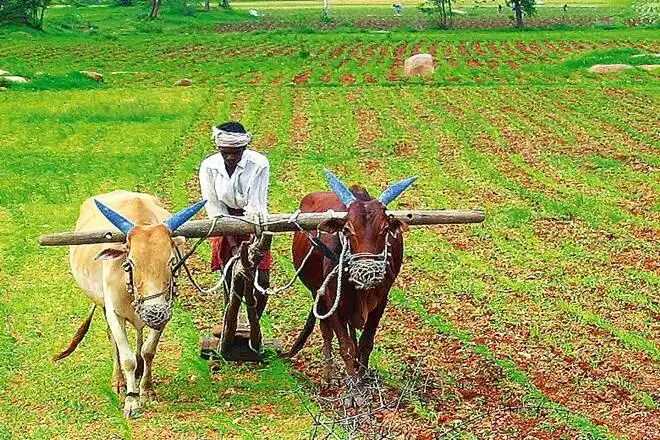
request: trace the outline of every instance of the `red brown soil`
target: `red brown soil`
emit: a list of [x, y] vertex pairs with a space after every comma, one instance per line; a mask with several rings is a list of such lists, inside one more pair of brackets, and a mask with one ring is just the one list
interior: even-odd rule
[[297, 85], [305, 84], [308, 82], [311, 75], [311, 71], [307, 70], [307, 71], [297, 74], [293, 79], [293, 83]]
[[378, 83], [375, 77], [371, 74], [369, 73], [365, 73], [363, 78], [365, 83], [372, 84]]
[[350, 74], [343, 74], [341, 77], [341, 83], [344, 85], [350, 85], [354, 84], [356, 80], [354, 75]]
[[389, 81], [397, 81], [400, 79], [404, 62], [405, 55], [407, 50], [407, 43], [403, 43], [396, 47], [394, 54], [394, 58], [393, 63], [388, 72], [388, 77], [387, 77]]

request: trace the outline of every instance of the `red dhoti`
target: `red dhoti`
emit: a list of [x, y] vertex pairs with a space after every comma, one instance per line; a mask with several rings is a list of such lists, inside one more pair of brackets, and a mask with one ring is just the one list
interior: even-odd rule
[[[216, 271], [222, 269], [227, 262], [231, 259], [237, 249], [243, 241], [250, 241], [254, 235], [246, 234], [232, 235], [213, 237], [209, 239], [211, 246], [211, 270]], [[268, 271], [272, 268], [273, 260], [270, 249], [266, 253], [258, 266], [258, 270], [263, 271]], [[229, 213], [232, 215], [243, 215], [243, 210], [236, 210]]]

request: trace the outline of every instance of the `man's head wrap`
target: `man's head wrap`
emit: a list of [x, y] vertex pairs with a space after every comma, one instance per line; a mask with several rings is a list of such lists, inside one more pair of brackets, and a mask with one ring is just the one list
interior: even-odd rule
[[229, 148], [239, 148], [246, 147], [250, 143], [252, 139], [252, 135], [249, 133], [242, 133], [226, 131], [220, 129], [216, 127], [213, 127], [211, 136], [215, 144], [218, 148], [222, 147]]

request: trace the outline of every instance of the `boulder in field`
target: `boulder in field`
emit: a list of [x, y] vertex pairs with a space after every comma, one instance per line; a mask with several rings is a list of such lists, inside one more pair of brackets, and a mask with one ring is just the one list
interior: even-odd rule
[[10, 75], [10, 72], [0, 69], [0, 76]]
[[0, 92], [8, 90], [6, 87], [0, 87]]
[[81, 74], [89, 78], [98, 82], [103, 82], [103, 75], [97, 72], [93, 71], [80, 71]]
[[639, 65], [638, 67], [643, 70], [651, 72], [656, 70], [660, 68], [660, 64], [650, 64], [646, 65]]
[[597, 64], [590, 67], [588, 71], [592, 73], [604, 74], [611, 73], [616, 73], [624, 71], [633, 68], [633, 66], [626, 64]]
[[406, 59], [404, 63], [404, 75], [408, 77], [417, 76], [423, 76], [431, 74], [434, 72], [434, 64], [432, 55], [428, 54], [416, 54]]
[[192, 80], [187, 78], [184, 78], [179, 80], [173, 85], [178, 86], [191, 86], [192, 84]]
[[2, 76], [1, 79], [8, 82], [15, 83], [28, 83], [29, 81], [28, 79], [20, 76]]

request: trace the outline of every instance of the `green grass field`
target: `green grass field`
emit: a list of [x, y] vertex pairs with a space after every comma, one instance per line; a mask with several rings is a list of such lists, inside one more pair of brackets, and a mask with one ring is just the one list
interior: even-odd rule
[[[395, 438], [652, 439], [660, 432], [660, 209], [659, 75], [638, 69], [598, 77], [585, 68], [600, 62], [652, 63], [660, 48], [657, 29], [470, 30], [378, 33], [277, 31], [240, 34], [214, 32], [217, 23], [247, 21], [236, 2], [238, 11], [146, 22], [136, 20], [137, 9], [99, 8], [55, 8], [45, 34], [10, 27], [0, 31], [0, 68], [32, 78], [32, 83], [0, 92], [0, 439], [309, 438], [313, 422], [309, 412], [323, 411], [315, 399], [322, 361], [317, 333], [293, 363], [274, 359], [262, 366], [223, 364], [213, 374], [198, 356], [198, 340], [220, 316], [220, 298], [199, 298], [186, 283], [155, 360], [156, 401], [146, 406], [140, 419], [123, 420], [120, 400], [110, 388], [111, 358], [102, 315], [96, 316], [89, 334], [73, 356], [55, 365], [49, 358], [68, 343], [89, 306], [68, 272], [66, 248], [39, 248], [35, 238], [43, 233], [72, 229], [81, 202], [91, 195], [120, 188], [156, 193], [173, 211], [199, 198], [196, 176], [199, 162], [213, 151], [208, 135], [212, 123], [237, 118], [253, 130], [254, 148], [267, 154], [272, 166], [271, 212], [293, 212], [305, 193], [324, 189], [323, 166], [377, 194], [389, 181], [416, 174], [420, 180], [396, 205], [408, 208], [485, 208], [485, 224], [412, 229], [407, 235], [404, 269], [393, 290], [371, 360], [392, 397], [407, 389], [400, 409], [379, 415]], [[302, 325], [311, 301], [299, 283], [293, 290], [271, 299], [263, 324], [266, 334], [289, 345]], [[438, 64], [433, 77], [405, 80], [401, 71], [406, 55], [433, 52]], [[288, 236], [280, 236], [275, 240], [275, 282], [281, 286], [292, 274]], [[205, 284], [214, 280], [206, 271], [207, 247], [195, 263]], [[97, 70], [106, 76], [102, 85], [79, 76], [78, 70]], [[98, 23], [95, 33], [61, 25], [70, 21]], [[183, 76], [193, 80], [192, 88], [173, 87]], [[411, 370], [424, 379], [410, 385]]]

